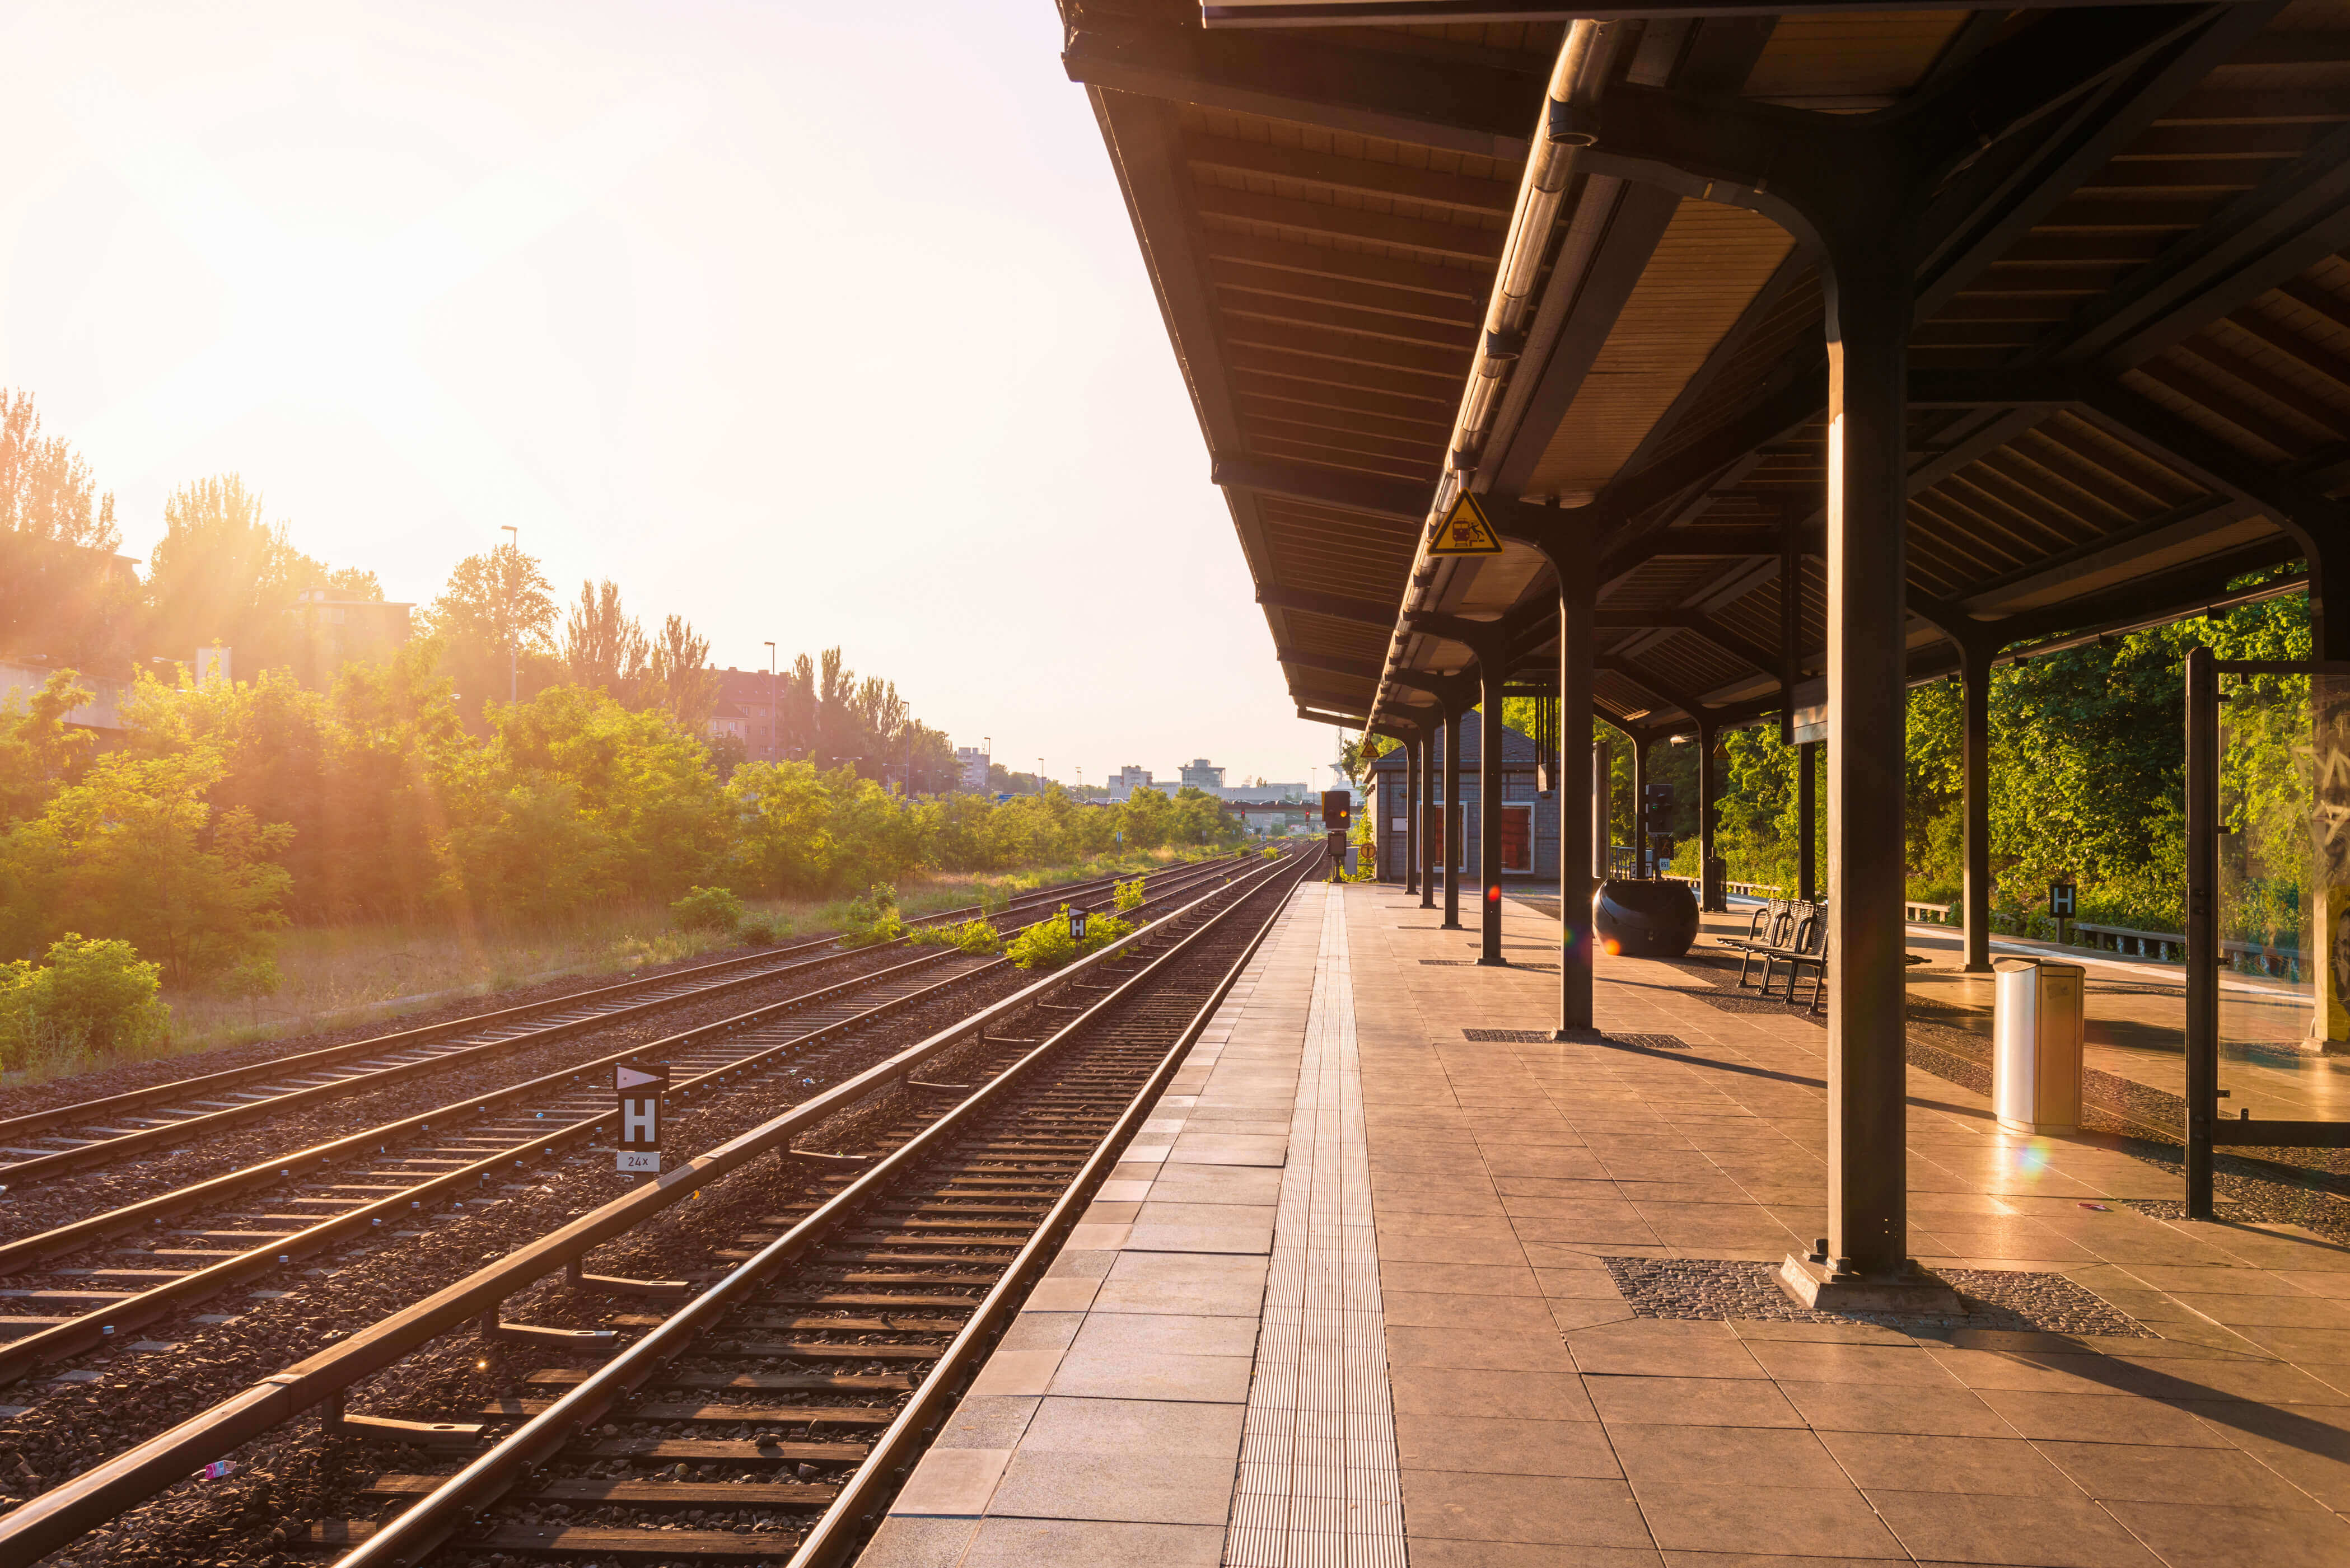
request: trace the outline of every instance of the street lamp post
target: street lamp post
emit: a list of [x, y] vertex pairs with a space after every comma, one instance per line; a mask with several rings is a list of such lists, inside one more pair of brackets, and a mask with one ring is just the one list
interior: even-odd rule
[[1036, 792], [1040, 797], [1044, 794], [1045, 785], [1044, 759], [1040, 756], [1036, 758], [1039, 765], [1035, 775], [1036, 783]]
[[[510, 684], [509, 705], [518, 701], [518, 631], [513, 583], [508, 581], [505, 609], [509, 624]], [[510, 535], [509, 543], [518, 561], [518, 526], [504, 525], [503, 530]], [[509, 562], [508, 572], [510, 576], [515, 563]]]
[[770, 707], [769, 711], [770, 729], [769, 740], [770, 760], [780, 760], [780, 712], [776, 681], [776, 644], [772, 640], [766, 640], [764, 644], [770, 651]]

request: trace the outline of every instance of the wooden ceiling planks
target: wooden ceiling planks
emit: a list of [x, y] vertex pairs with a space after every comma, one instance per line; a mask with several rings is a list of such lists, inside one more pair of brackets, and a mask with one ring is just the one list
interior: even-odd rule
[[[1357, 26], [1198, 39], [1196, 10], [1180, 0], [1068, 0], [1073, 69], [1164, 85], [1180, 202], [1136, 214], [1147, 253], [1182, 255], [1191, 317], [1170, 324], [1190, 375], [1214, 379], [1211, 448], [1430, 486], [1440, 474], [1519, 171], [1513, 158], [1487, 152], [1531, 129], [1492, 110], [1547, 71], [1556, 24]], [[1918, 370], [2108, 376], [2258, 468], [2285, 469], [2335, 492], [2350, 478], [2350, 227], [2326, 181], [2350, 151], [2350, 2], [2296, 0], [2261, 33], [2253, 21], [2155, 100], [2094, 106], [2127, 125], [1988, 251], [1918, 322], [1911, 354]], [[2194, 592], [2195, 574], [2274, 557], [2273, 525], [2101, 412], [2065, 405], [2017, 415], [1939, 404], [1913, 420], [1912, 586], [2033, 626], [2123, 591]], [[1752, 213], [1683, 202], [1539, 453], [1525, 494], [1595, 489], [1754, 426], [1769, 400], [1819, 372], [1824, 303], [1816, 265]], [[2038, 13], [1927, 12], [1777, 17], [1742, 89], [1748, 97], [1841, 114], [1882, 108], [2001, 34], [2034, 26]], [[1778, 647], [1777, 563], [1699, 555], [1682, 528], [1624, 554], [1602, 596], [1610, 611], [1672, 618], [1708, 604], [1722, 639], [1674, 626], [1646, 652], [1710, 691], [1764, 673], [1747, 655]], [[1412, 558], [1412, 529], [1338, 508], [1238, 492], [1234, 505], [1261, 587], [1294, 587], [1396, 605]], [[1821, 514], [1825, 428], [1816, 418], [1700, 471], [1635, 524], [1816, 520]], [[1274, 608], [1275, 639], [1301, 652], [1360, 661], [1385, 651], [1382, 628]], [[1825, 625], [1818, 561], [1801, 577], [1802, 637], [1814, 663]], [[1637, 693], [1610, 687], [1602, 706], [1633, 722]], [[1322, 672], [1313, 689], [1326, 699], [1355, 679]]]

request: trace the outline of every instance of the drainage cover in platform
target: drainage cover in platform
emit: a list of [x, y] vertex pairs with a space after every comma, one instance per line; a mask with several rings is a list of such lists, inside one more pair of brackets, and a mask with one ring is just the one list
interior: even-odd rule
[[[1576, 1039], [1567, 1043], [1623, 1045], [1657, 1050], [1687, 1050], [1687, 1043], [1672, 1035], [1641, 1033], [1603, 1034], [1594, 1032], [1578, 1032]], [[1544, 1031], [1463, 1028], [1463, 1035], [1468, 1041], [1482, 1043], [1556, 1043], [1554, 1031]]]

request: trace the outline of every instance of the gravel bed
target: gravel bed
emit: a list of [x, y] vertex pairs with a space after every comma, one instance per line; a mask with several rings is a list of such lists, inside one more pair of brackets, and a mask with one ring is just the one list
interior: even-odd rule
[[[621, 1189], [606, 1148], [567, 1156], [539, 1181], [504, 1188], [494, 1200], [450, 1204], [410, 1235], [362, 1239], [327, 1255], [283, 1294], [229, 1295], [139, 1331], [159, 1347], [84, 1359], [88, 1382], [21, 1383], [0, 1397], [31, 1407], [0, 1424], [0, 1511], [186, 1418], [240, 1389], [431, 1293], [616, 1196]], [[315, 1417], [306, 1416], [244, 1446], [224, 1479], [191, 1478], [44, 1561], [92, 1568], [222, 1568], [315, 1562], [317, 1556], [286, 1550], [283, 1521], [371, 1517], [378, 1506], [355, 1495], [370, 1474], [432, 1469], [434, 1456], [406, 1449], [326, 1441]], [[721, 1143], [1033, 981], [1034, 976], [999, 964], [954, 992], [824, 1049], [820, 1067], [775, 1069], [665, 1116], [664, 1141], [681, 1158]], [[801, 1189], [806, 1172], [791, 1161], [755, 1160], [589, 1255], [588, 1272], [710, 1280], [726, 1272], [709, 1258]], [[463, 1330], [444, 1335], [348, 1395], [353, 1412], [434, 1421], [523, 1391], [522, 1376], [548, 1366], [594, 1366], [600, 1359], [494, 1343]], [[650, 1310], [645, 1303], [570, 1292], [557, 1273], [508, 1300], [502, 1312], [512, 1322], [596, 1327]], [[1026, 1016], [1005, 1025], [1030, 1033]]]
[[[455, 1063], [370, 1090], [352, 1091], [151, 1152], [146, 1157], [78, 1172], [63, 1179], [0, 1190], [0, 1241], [12, 1241], [451, 1103], [463, 1094], [484, 1094], [639, 1044], [723, 1020], [834, 981], [906, 961], [900, 950], [879, 950], [847, 956], [814, 976], [799, 972], [702, 999], [683, 998], [658, 1012], [464, 1066]], [[7, 1277], [12, 1289], [40, 1279], [28, 1274]], [[235, 1207], [249, 1207], [255, 1198], [251, 1193], [235, 1199]], [[27, 1310], [0, 1300], [0, 1313]], [[55, 1266], [78, 1266], [61, 1258]]]
[[1944, 1269], [1937, 1272], [1958, 1292], [1965, 1310], [1960, 1315], [1826, 1312], [1801, 1307], [1776, 1284], [1776, 1264], [1736, 1260], [1661, 1259], [1609, 1256], [1602, 1259], [1619, 1292], [1637, 1316], [1659, 1319], [1753, 1320], [1822, 1324], [1870, 1323], [1907, 1331], [1995, 1330], [2143, 1338], [2158, 1337], [2151, 1330], [2059, 1272]]
[[[606, 1148], [567, 1156], [544, 1181], [504, 1190], [495, 1201], [450, 1205], [415, 1236], [359, 1242], [328, 1255], [281, 1298], [227, 1296], [140, 1332], [172, 1349], [88, 1358], [97, 1381], [10, 1390], [9, 1398], [37, 1404], [0, 1426], [0, 1482], [16, 1501], [197, 1413], [227, 1396], [436, 1291], [618, 1195], [623, 1189]], [[274, 1563], [276, 1521], [369, 1514], [348, 1493], [358, 1480], [379, 1470], [429, 1469], [424, 1454], [325, 1443], [315, 1417], [306, 1417], [248, 1445], [230, 1478], [190, 1480], [53, 1558], [59, 1563], [169, 1564]], [[720, 1096], [665, 1116], [664, 1140], [681, 1160], [748, 1130], [803, 1099], [1029, 982], [1029, 975], [998, 967], [955, 993], [904, 1013], [832, 1048], [823, 1071], [780, 1070], [737, 1083]], [[588, 1271], [639, 1277], [714, 1278], [707, 1258], [797, 1188], [802, 1175], [784, 1160], [755, 1161], [589, 1255]], [[348, 1396], [353, 1411], [425, 1419], [521, 1392], [520, 1377], [545, 1366], [598, 1364], [532, 1347], [484, 1343], [463, 1330], [438, 1340]], [[567, 1291], [556, 1274], [507, 1302], [508, 1319], [559, 1326], [599, 1326], [644, 1305]], [[239, 1313], [227, 1324], [199, 1319]]]

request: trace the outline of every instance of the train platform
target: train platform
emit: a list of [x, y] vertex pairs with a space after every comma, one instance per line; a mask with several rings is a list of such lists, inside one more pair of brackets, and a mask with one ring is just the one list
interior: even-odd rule
[[1910, 1250], [1968, 1298], [1962, 1319], [1850, 1318], [1801, 1311], [1774, 1287], [1771, 1270], [1825, 1231], [1825, 1029], [1680, 964], [1603, 959], [1594, 1037], [1555, 1043], [1555, 924], [1523, 904], [1506, 908], [1507, 969], [1477, 967], [1475, 931], [1449, 931], [1393, 885], [1303, 887], [859, 1560], [868, 1568], [1047, 1564], [1742, 1568], [1802, 1562], [2310, 1568], [2350, 1560], [2350, 1249], [2294, 1222], [2177, 1220], [2178, 1170], [2111, 1136], [2025, 1137], [2001, 1133], [1981, 1093], [1912, 1064], [1908, 1075]]

